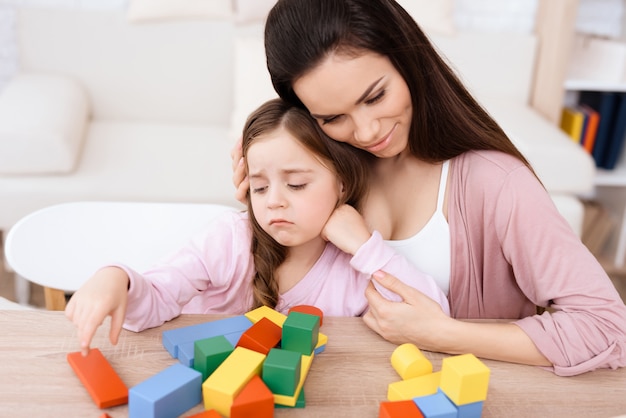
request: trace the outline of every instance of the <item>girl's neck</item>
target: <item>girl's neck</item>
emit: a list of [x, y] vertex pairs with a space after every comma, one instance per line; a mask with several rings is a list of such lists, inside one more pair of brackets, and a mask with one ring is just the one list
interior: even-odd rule
[[289, 247], [286, 259], [278, 268], [275, 274], [277, 278], [279, 286], [279, 293], [283, 294], [292, 288], [303, 279], [317, 262], [321, 256], [326, 246], [326, 242], [321, 237], [305, 244], [295, 247]]

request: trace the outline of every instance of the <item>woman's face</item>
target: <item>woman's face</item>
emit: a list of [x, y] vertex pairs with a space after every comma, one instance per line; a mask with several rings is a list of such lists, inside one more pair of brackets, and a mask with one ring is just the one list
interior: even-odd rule
[[341, 184], [336, 175], [324, 165], [308, 150], [303, 146], [283, 127], [256, 139], [248, 148], [246, 158], [250, 183], [250, 196], [252, 208], [258, 224], [273, 238], [282, 245], [290, 247], [299, 246], [315, 241], [322, 241], [320, 234], [328, 219], [334, 210], [341, 195]]
[[294, 91], [328, 136], [340, 142], [346, 142], [354, 146], [365, 150], [381, 158], [393, 157], [408, 151], [408, 139], [412, 115], [412, 105], [409, 89], [404, 79], [387, 57], [367, 51], [357, 56], [334, 53], [330, 55], [318, 66], [294, 82]]

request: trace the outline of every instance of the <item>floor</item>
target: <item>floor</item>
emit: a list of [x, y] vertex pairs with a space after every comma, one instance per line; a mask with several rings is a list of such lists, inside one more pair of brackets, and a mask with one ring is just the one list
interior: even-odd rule
[[[0, 296], [15, 302], [14, 284], [13, 273], [7, 272], [4, 266], [4, 262], [3, 257], [0, 257]], [[607, 268], [607, 271], [621, 296], [626, 304], [626, 269], [615, 269]], [[36, 307], [44, 308], [45, 306], [43, 288], [32, 283], [31, 287], [30, 304]], [[2, 240], [0, 235], [0, 254], [4, 254], [2, 246]]]

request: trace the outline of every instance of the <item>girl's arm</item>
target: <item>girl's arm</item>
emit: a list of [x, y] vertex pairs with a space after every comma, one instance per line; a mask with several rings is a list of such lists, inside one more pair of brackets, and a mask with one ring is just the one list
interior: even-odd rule
[[127, 303], [127, 297], [129, 278], [124, 270], [114, 267], [107, 267], [98, 271], [78, 290], [72, 296], [65, 310], [65, 315], [77, 326], [80, 348], [84, 356], [88, 354], [91, 341], [97, 329], [107, 316], [111, 316], [111, 321], [109, 338], [112, 344], [116, 344], [124, 321]]
[[[449, 315], [450, 311], [448, 301], [444, 293], [437, 285], [433, 278], [418, 270], [415, 266], [385, 243], [378, 232], [370, 233], [362, 216], [352, 207], [348, 205], [343, 205], [335, 210], [328, 221], [323, 232], [323, 236], [344, 252], [352, 255], [351, 266], [356, 270], [369, 276], [379, 270], [383, 270], [398, 277], [407, 285], [421, 292], [436, 302], [444, 314]], [[374, 283], [378, 290], [387, 299], [401, 302], [402, 296]]]

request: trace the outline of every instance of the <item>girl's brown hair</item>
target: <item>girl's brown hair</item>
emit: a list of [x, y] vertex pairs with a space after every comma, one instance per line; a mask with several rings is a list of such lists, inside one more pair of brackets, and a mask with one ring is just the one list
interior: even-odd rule
[[[288, 131], [292, 137], [313, 154], [318, 160], [335, 174], [343, 185], [344, 193], [339, 205], [345, 203], [359, 209], [368, 187], [368, 165], [372, 158], [370, 154], [330, 139], [322, 131], [314, 120], [306, 111], [280, 99], [274, 99], [263, 104], [248, 117], [243, 131], [242, 142], [242, 151], [245, 159], [249, 148], [254, 144], [256, 139], [270, 135], [281, 127]], [[279, 292], [275, 271], [284, 261], [287, 255], [287, 248], [277, 242], [261, 228], [254, 215], [249, 192], [248, 191], [247, 202], [252, 228], [252, 242], [251, 247], [256, 271], [253, 281], [253, 308], [265, 305], [273, 308], [278, 304]]]
[[470, 150], [497, 150], [517, 157], [530, 167], [527, 161], [489, 114], [480, 106], [433, 47], [428, 39], [410, 15], [393, 0], [279, 0], [268, 16], [265, 28], [265, 44], [267, 64], [274, 87], [280, 97], [300, 107], [304, 107], [292, 88], [294, 82], [321, 63], [331, 53], [357, 54], [369, 51], [388, 57], [408, 85], [414, 110], [409, 137], [409, 147], [412, 154], [423, 161], [438, 162], [450, 159]]

